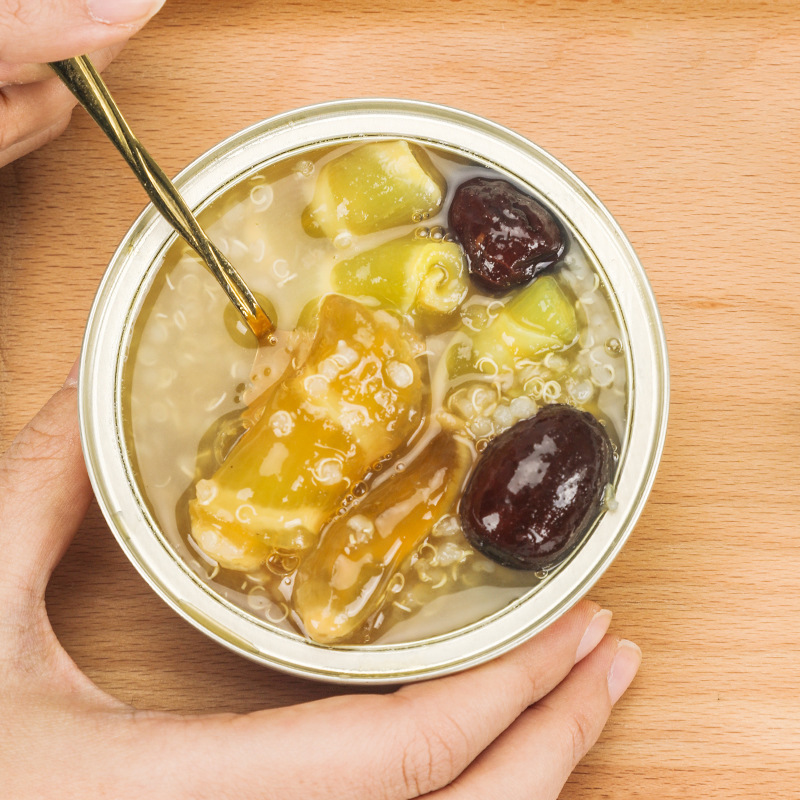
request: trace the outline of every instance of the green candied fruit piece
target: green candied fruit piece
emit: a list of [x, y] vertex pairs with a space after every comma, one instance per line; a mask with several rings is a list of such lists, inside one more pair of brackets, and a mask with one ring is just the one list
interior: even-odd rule
[[299, 363], [289, 367], [278, 383], [250, 406], [249, 413], [256, 418], [212, 476], [197, 483], [196, 496], [189, 504], [192, 537], [202, 550], [226, 567], [247, 571], [262, 563], [271, 552], [299, 555], [312, 548], [323, 525], [336, 511], [352, 486], [366, 474], [374, 463], [404, 444], [423, 421], [423, 392], [421, 371], [417, 356], [422, 344], [411, 329], [385, 310], [371, 311], [352, 299], [330, 294], [319, 304], [313, 341]]
[[320, 643], [330, 644], [349, 640], [370, 616], [385, 603], [391, 580], [400, 566], [420, 545], [439, 519], [451, 511], [457, 500], [472, 459], [470, 447], [459, 436], [444, 430], [432, 439], [410, 467], [378, 485], [344, 515], [333, 520], [324, 532], [319, 545], [303, 562], [296, 579], [292, 603], [311, 639]]
[[441, 240], [416, 238], [413, 234], [386, 243], [337, 264], [332, 270], [332, 283], [335, 290], [353, 296], [371, 296], [406, 313], [413, 308], [440, 314], [449, 314], [456, 310], [467, 294], [466, 270], [463, 252], [458, 244]]
[[411, 146], [407, 141], [385, 141], [366, 144], [335, 158], [323, 166], [318, 176], [312, 200], [303, 212], [303, 227], [312, 236], [326, 236], [332, 239], [341, 234], [365, 235], [403, 224], [409, 224], [434, 214], [441, 208], [446, 190], [445, 181], [420, 148]]
[[549, 276], [540, 276], [527, 288], [521, 291], [511, 302], [507, 304], [490, 325], [473, 338], [471, 364], [480, 371], [488, 371], [493, 361], [499, 368], [513, 368], [514, 359], [535, 357], [550, 351], [563, 349], [574, 342], [579, 332], [574, 308], [553, 277]]

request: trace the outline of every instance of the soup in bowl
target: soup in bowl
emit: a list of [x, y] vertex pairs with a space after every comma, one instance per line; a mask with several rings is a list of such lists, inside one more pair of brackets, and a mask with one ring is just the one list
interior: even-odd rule
[[128, 555], [157, 591], [194, 624], [245, 655], [289, 671], [330, 680], [387, 682], [429, 677], [480, 662], [532, 635], [578, 600], [604, 570], [631, 530], [654, 476], [666, 419], [666, 354], [656, 307], [640, 265], [608, 213], [578, 181], [540, 149], [489, 122], [447, 109], [402, 101], [354, 101], [298, 111], [243, 132], [204, 156], [178, 179], [205, 228], [265, 304], [278, 327], [270, 342], [256, 342], [203, 265], [151, 210], [142, 215], [113, 259], [90, 318], [82, 365], [81, 414], [87, 460], [101, 505]]

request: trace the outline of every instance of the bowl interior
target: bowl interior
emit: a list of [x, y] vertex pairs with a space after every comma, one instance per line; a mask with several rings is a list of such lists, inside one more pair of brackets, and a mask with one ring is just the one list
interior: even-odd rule
[[415, 641], [352, 647], [325, 647], [303, 639], [277, 620], [259, 619], [222, 596], [192, 570], [174, 537], [166, 536], [138, 482], [124, 391], [127, 357], [163, 257], [174, 236], [166, 223], [149, 207], [134, 224], [112, 260], [91, 313], [83, 352], [80, 393], [81, 426], [87, 462], [98, 499], [111, 527], [130, 559], [153, 588], [186, 619], [225, 645], [253, 659], [293, 673], [334, 681], [393, 682], [425, 678], [468, 667], [506, 650], [545, 627], [578, 600], [602, 574], [627, 538], [642, 508], [653, 479], [665, 432], [667, 404], [667, 363], [663, 332], [650, 287], [633, 251], [611, 216], [585, 186], [554, 159], [522, 138], [485, 120], [441, 107], [402, 101], [352, 101], [312, 107], [263, 122], [223, 142], [186, 169], [175, 181], [193, 208], [201, 210], [232, 185], [271, 163], [298, 157], [318, 146], [371, 139], [404, 138], [470, 158], [531, 187], [563, 220], [608, 288], [623, 335], [628, 379], [627, 413], [616, 477], [616, 510], [603, 516], [586, 542], [544, 580], [490, 615], [451, 632]]

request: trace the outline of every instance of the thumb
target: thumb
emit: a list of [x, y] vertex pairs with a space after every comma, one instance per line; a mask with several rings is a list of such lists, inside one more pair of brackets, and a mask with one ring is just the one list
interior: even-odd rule
[[22, 592], [31, 599], [42, 598], [51, 573], [71, 540], [85, 513], [91, 497], [91, 491], [82, 455], [78, 428], [76, 383], [73, 372], [65, 384], [23, 430], [0, 460], [0, 552], [3, 558], [0, 574], [0, 598]]
[[50, 62], [96, 51], [126, 40], [143, 26], [161, 7], [165, 0], [22, 0], [0, 0], [0, 60], [12, 63]]

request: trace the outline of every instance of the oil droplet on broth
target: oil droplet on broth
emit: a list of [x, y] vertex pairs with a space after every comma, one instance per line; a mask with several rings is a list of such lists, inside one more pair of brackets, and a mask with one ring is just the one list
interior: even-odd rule
[[605, 350], [610, 354], [608, 355], [617, 356], [621, 355], [623, 351], [623, 347], [622, 343], [619, 338], [614, 337], [608, 338], [605, 343]]

